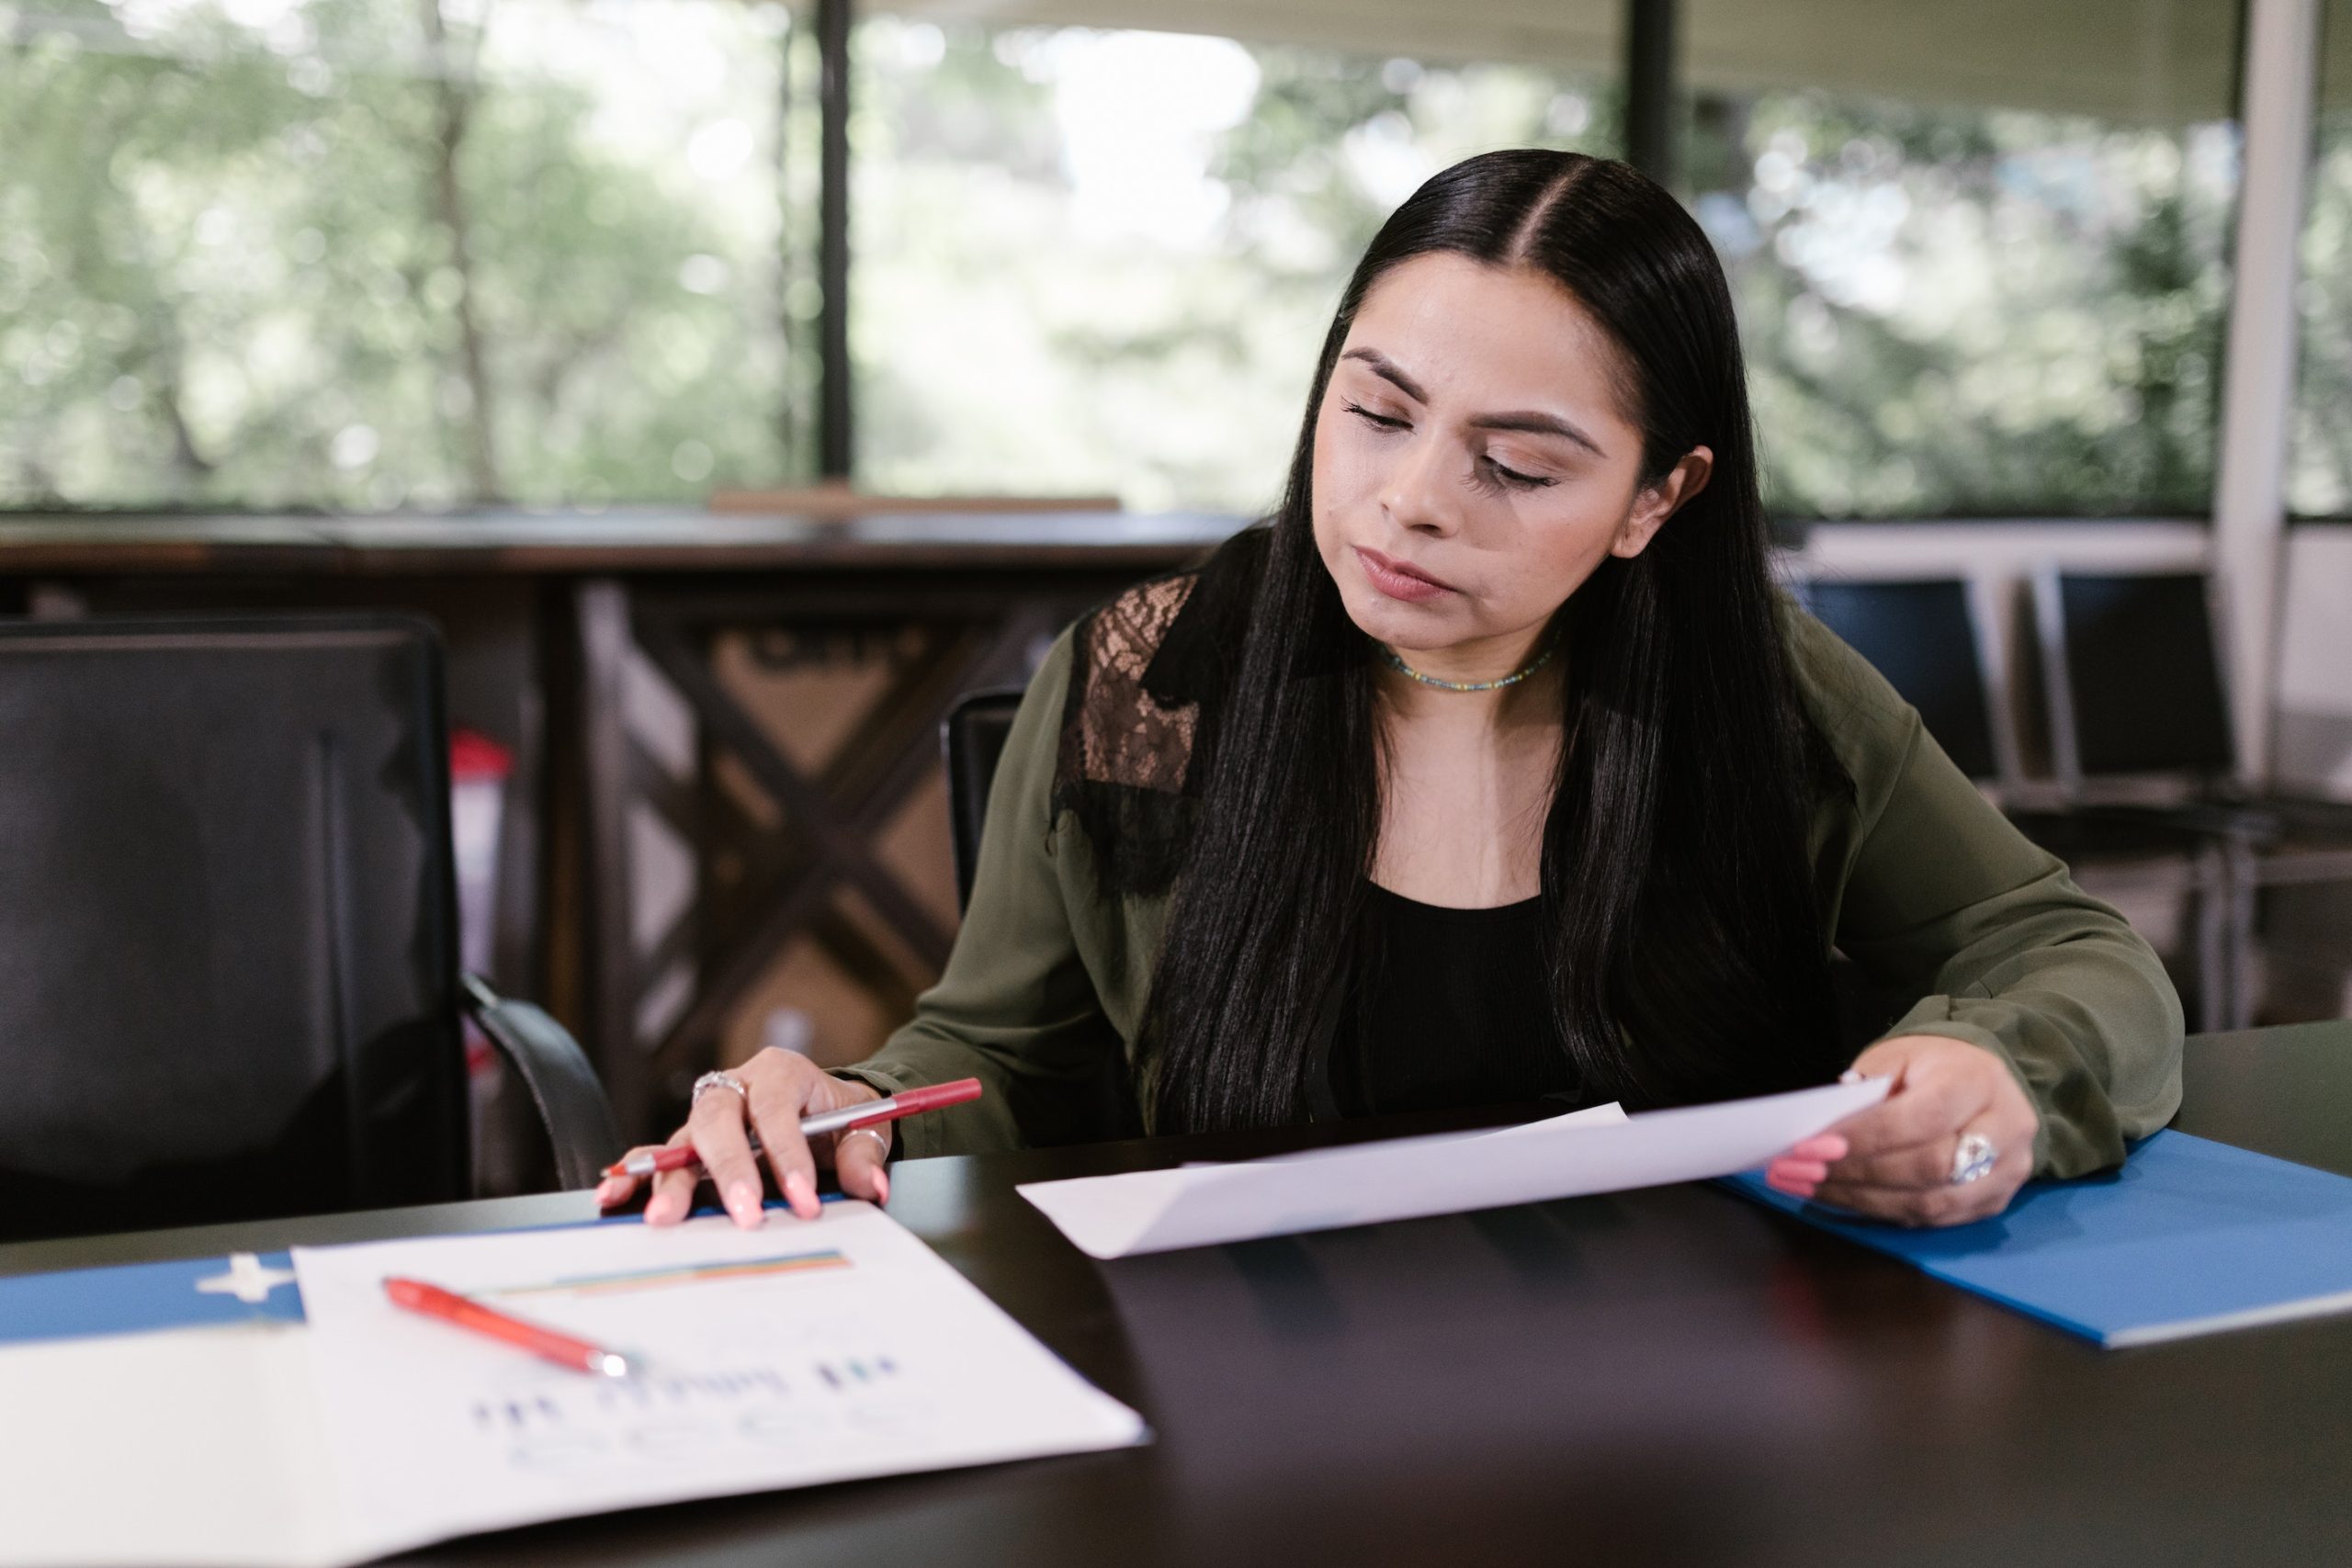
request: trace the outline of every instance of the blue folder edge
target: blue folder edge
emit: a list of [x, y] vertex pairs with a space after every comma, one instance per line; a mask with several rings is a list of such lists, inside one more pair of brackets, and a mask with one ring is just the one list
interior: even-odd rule
[[[0, 1277], [0, 1346], [188, 1327], [304, 1321], [303, 1308], [288, 1250]], [[631, 1213], [516, 1229], [539, 1230], [641, 1223]], [[696, 1209], [697, 1214], [722, 1213], [714, 1206]], [[770, 1200], [768, 1209], [785, 1208], [780, 1200]]]
[[2105, 1348], [2118, 1348], [2352, 1311], [2352, 1179], [2188, 1134], [2164, 1130], [2139, 1143], [2120, 1169], [2075, 1180], [2029, 1183], [2001, 1215], [1962, 1227], [1915, 1229], [1868, 1221], [1774, 1191], [1755, 1172], [1724, 1179], [1722, 1184], [1742, 1195]]

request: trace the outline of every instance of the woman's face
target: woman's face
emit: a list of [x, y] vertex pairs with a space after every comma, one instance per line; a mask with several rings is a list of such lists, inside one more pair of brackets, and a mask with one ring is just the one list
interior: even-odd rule
[[1640, 486], [1642, 436], [1620, 393], [1620, 352], [1578, 301], [1543, 274], [1437, 252], [1397, 265], [1369, 291], [1354, 319], [1316, 419], [1313, 463], [1313, 522], [1318, 550], [1357, 626], [1432, 674], [1488, 679], [1522, 663], [1551, 616], [1608, 555], [1637, 556], [1676, 507], [1703, 485], [1712, 456], [1700, 447], [1656, 486]]

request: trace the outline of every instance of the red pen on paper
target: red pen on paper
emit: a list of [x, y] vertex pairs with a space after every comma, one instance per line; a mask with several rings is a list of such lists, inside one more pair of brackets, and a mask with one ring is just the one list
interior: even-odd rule
[[633, 1376], [638, 1367], [628, 1357], [586, 1341], [499, 1312], [466, 1296], [415, 1279], [389, 1277], [383, 1280], [384, 1291], [396, 1306], [486, 1336], [579, 1371], [616, 1379]]
[[[908, 1089], [884, 1099], [812, 1114], [797, 1122], [803, 1137], [850, 1131], [974, 1100], [983, 1093], [981, 1080], [972, 1077], [938, 1085]], [[651, 1175], [701, 1163], [692, 1145], [677, 1145], [649, 1154], [633, 1155], [604, 1169], [606, 1177]], [[763, 1153], [755, 1135], [752, 1140], [752, 1153]]]

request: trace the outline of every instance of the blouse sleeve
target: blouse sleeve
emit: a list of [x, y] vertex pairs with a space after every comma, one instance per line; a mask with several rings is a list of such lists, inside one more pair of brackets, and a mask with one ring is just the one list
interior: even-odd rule
[[1836, 945], [1878, 981], [1920, 999], [1885, 1033], [1948, 1036], [1994, 1052], [2010, 1067], [2039, 1112], [2034, 1169], [2041, 1176], [2072, 1177], [2120, 1163], [2127, 1141], [2158, 1130], [2179, 1106], [2183, 1018], [2178, 998], [2154, 953], [2113, 908], [2081, 892], [2062, 863], [2026, 839], [1946, 757], [1914, 711], [1870, 665], [1812, 618], [1794, 612], [1797, 665], [1816, 720], [1854, 782], [1853, 797], [1826, 809], [1815, 824], [1815, 862]]
[[918, 998], [914, 1016], [865, 1062], [836, 1071], [888, 1094], [914, 1086], [978, 1077], [984, 1088], [978, 1100], [895, 1123], [901, 1151], [910, 1156], [1008, 1149], [1053, 1139], [1067, 1121], [1081, 1114], [1121, 1041], [1109, 1024], [1073, 935], [1053, 832], [1051, 797], [1058, 730], [1071, 671], [1073, 638], [1065, 631], [1034, 677], [1016, 713], [990, 791], [970, 901], [943, 976]]

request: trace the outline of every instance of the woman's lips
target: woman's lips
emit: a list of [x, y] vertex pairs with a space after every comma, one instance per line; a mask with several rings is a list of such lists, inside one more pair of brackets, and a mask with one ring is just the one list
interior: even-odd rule
[[1380, 593], [1407, 603], [1424, 603], [1456, 590], [1411, 566], [1368, 548], [1355, 546], [1355, 552], [1368, 580]]

